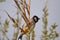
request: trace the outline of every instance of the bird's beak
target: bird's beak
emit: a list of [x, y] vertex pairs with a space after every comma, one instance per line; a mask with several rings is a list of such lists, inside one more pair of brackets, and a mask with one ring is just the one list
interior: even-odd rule
[[40, 20], [40, 18], [37, 19]]

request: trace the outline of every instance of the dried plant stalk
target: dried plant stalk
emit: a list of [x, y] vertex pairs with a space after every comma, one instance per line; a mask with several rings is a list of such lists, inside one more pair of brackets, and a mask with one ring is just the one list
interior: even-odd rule
[[[27, 7], [26, 8], [28, 13], [29, 21], [30, 19], [30, 0], [28, 1], [28, 5], [26, 5]], [[28, 40], [30, 40], [30, 32], [29, 35]]]
[[[44, 14], [42, 18], [43, 25], [43, 29], [42, 33], [43, 33], [41, 40], [55, 40], [56, 37], [58, 37], [58, 34], [55, 30], [56, 26], [57, 27], [56, 23], [51, 26], [50, 31], [50, 33], [47, 29], [48, 21], [47, 19], [48, 13], [47, 5], [45, 5], [45, 7], [43, 9]], [[49, 32], [49, 33], [48, 34], [48, 32]]]
[[30, 20], [26, 17], [25, 13], [24, 13], [16, 0], [13, 1], [16, 3], [16, 4], [19, 10], [22, 17], [28, 26], [29, 30], [30, 29], [29, 22], [30, 24]]

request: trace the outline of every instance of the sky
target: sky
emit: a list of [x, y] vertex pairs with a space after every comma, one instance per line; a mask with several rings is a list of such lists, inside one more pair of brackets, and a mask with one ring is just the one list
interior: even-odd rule
[[[36, 16], [40, 17], [40, 19], [38, 23], [36, 25], [35, 30], [34, 28], [36, 35], [36, 36], [35, 40], [40, 40], [40, 36], [39, 35], [43, 34], [41, 32], [43, 29], [42, 25], [43, 25], [42, 21], [43, 13], [42, 8], [43, 10], [44, 4], [46, 0], [35, 0], [31, 0], [31, 9], [30, 7], [31, 13], [31, 19], [34, 15], [38, 15]], [[56, 30], [59, 34], [60, 36], [60, 28], [59, 30], [60, 26], [60, 16], [59, 18], [60, 14], [60, 3], [59, 5], [60, 1], [60, 0], [47, 0], [48, 1], [47, 6], [49, 15], [48, 18], [48, 30], [49, 28], [52, 24], [56, 22], [56, 23], [58, 26], [56, 29]], [[1, 19], [2, 21], [5, 20], [7, 17], [8, 19], [8, 17], [4, 11], [5, 10], [13, 17], [15, 17], [17, 10], [18, 9], [14, 6], [16, 6], [13, 0], [7, 0], [4, 2], [0, 3], [0, 16], [3, 18]], [[7, 35], [11, 37], [9, 38], [12, 38], [13, 33], [11, 33], [15, 30], [13, 29], [15, 28], [9, 27], [8, 31], [9, 29], [9, 31]], [[56, 39], [56, 40], [60, 40], [60, 37], [59, 37], [57, 38]], [[12, 25], [11, 23], [10, 26]], [[13, 31], [12, 31], [12, 30], [13, 30]]]

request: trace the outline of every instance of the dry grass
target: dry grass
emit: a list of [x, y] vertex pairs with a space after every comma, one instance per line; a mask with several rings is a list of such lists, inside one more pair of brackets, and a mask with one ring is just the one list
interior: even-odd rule
[[[19, 31], [22, 31], [21, 33], [25, 34], [26, 35], [26, 40], [30, 40], [30, 37], [32, 37], [32, 39], [31, 40], [35, 40], [35, 31], [33, 29], [32, 32], [30, 36], [30, 33], [26, 34], [27, 32], [29, 32], [30, 29], [30, 24], [29, 24], [30, 23], [30, 2], [31, 2], [31, 0], [28, 1], [28, 3], [26, 3], [26, 0], [20, 0], [20, 1], [14, 0], [15, 4], [16, 4], [18, 11], [18, 13], [17, 13], [17, 19], [14, 18], [9, 15], [9, 13], [7, 11], [5, 11], [9, 18], [10, 18], [10, 19], [13, 22], [13, 26], [14, 28], [17, 28], [17, 31], [16, 32], [14, 32], [12, 40], [17, 40], [18, 39]], [[55, 30], [56, 27], [57, 27], [56, 23], [55, 23], [51, 25], [50, 31], [47, 30], [47, 25], [48, 25], [48, 18], [47, 17], [48, 17], [48, 8], [47, 8], [47, 5], [43, 9], [44, 14], [43, 14], [42, 21], [43, 22], [43, 31], [42, 32], [43, 33], [41, 37], [41, 40], [55, 40], [55, 38], [59, 36], [58, 33]], [[3, 36], [4, 36], [3, 39], [4, 40], [4, 37], [6, 37], [7, 38], [7, 40], [9, 40], [9, 38], [6, 36], [6, 34], [8, 30], [7, 30], [9, 26], [9, 21], [7, 19], [4, 21], [4, 24], [3, 24], [4, 25], [4, 28], [0, 30], [0, 32], [2, 31]], [[21, 16], [25, 22], [24, 25], [22, 27], [19, 24], [21, 22], [19, 18]], [[0, 24], [2, 28], [2, 25], [0, 21]], [[28, 29], [26, 29], [26, 25], [27, 25]], [[26, 11], [28, 12], [26, 13]], [[28, 14], [28, 16], [26, 14]], [[20, 16], [19, 16], [20, 13]], [[25, 24], [27, 24], [25, 25]], [[5, 29], [3, 30], [3, 29]], [[22, 40], [22, 38], [21, 39]], [[50, 32], [50, 33], [49, 32]], [[49, 33], [49, 34], [48, 34]]]

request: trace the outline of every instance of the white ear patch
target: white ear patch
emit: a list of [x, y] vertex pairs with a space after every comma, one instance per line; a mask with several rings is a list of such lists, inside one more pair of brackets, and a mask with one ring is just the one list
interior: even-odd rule
[[20, 39], [19, 38], [19, 40], [20, 40]]
[[37, 20], [36, 16], [35, 18], [34, 18], [36, 22]]

